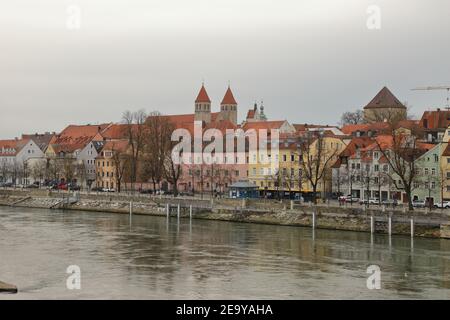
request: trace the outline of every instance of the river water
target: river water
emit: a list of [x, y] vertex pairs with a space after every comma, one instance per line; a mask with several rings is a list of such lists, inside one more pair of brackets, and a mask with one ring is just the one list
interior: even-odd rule
[[[250, 224], [215, 221], [181, 219], [146, 216], [133, 216], [131, 223], [127, 215], [103, 213], [77, 212], [0, 207], [0, 280], [18, 285], [18, 295], [0, 295], [0, 299], [352, 299], [433, 299], [450, 299], [450, 240], [415, 238], [412, 244], [410, 237], [378, 235], [364, 233], [324, 230], [313, 231], [309, 228]], [[66, 285], [67, 269], [71, 265], [78, 265], [81, 271], [81, 290], [69, 290]], [[381, 271], [381, 289], [368, 290], [366, 282], [369, 275], [366, 268], [371, 265], [378, 265]]]

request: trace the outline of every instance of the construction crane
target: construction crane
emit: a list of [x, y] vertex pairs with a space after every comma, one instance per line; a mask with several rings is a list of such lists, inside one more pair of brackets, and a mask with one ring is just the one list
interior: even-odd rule
[[419, 87], [411, 89], [412, 90], [446, 90], [447, 92], [446, 105], [446, 109], [449, 110], [450, 110], [450, 86], [428, 86], [426, 87]]

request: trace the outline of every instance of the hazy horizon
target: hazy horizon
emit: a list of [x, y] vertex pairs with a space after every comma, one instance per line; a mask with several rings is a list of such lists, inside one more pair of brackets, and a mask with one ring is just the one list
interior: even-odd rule
[[[447, 34], [450, 29], [450, 2], [443, 0], [422, 1], [352, 0], [336, 1], [328, 0], [282, 1], [194, 0], [190, 1], [98, 0], [40, 0], [17, 0], [10, 3], [0, 2], [0, 36], [2, 43], [0, 66], [0, 139], [19, 137], [23, 133], [59, 131], [70, 124], [119, 122], [123, 111], [142, 109], [149, 111], [158, 110], [165, 114], [193, 113], [194, 101], [203, 80], [212, 102], [212, 111], [218, 111], [229, 81], [238, 104], [238, 121], [242, 121], [254, 102], [264, 100], [265, 112], [270, 120], [288, 120], [292, 123], [306, 123], [337, 124], [342, 113], [360, 108], [369, 102], [383, 86], [387, 86], [399, 99], [411, 106], [411, 112], [418, 117], [427, 109], [445, 106], [446, 91], [410, 91], [417, 86], [449, 85], [450, 49]], [[366, 26], [368, 5], [377, 5], [381, 10], [381, 29], [371, 31]], [[81, 10], [80, 29], [69, 29], [66, 24], [72, 14], [71, 5]]]

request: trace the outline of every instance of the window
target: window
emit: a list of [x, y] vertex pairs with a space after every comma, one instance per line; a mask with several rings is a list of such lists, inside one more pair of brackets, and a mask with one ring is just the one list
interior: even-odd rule
[[375, 165], [374, 166], [374, 171], [377, 172], [379, 171], [379, 165], [377, 164]]
[[235, 176], [239, 176], [239, 170], [236, 170], [235, 172]]
[[383, 170], [384, 172], [388, 172], [388, 165], [383, 165]]
[[374, 158], [378, 160], [379, 158], [379, 152], [374, 152]]
[[436, 170], [437, 169], [433, 168], [431, 169], [431, 173], [433, 176], [436, 175]]
[[415, 181], [414, 184], [414, 188], [416, 189], [420, 188], [420, 186], [419, 182]]
[[450, 157], [447, 157], [447, 163], [450, 164]]
[[286, 162], [287, 161], [287, 157], [284, 153], [283, 155], [283, 162]]
[[357, 163], [356, 166], [357, 169], [359, 170], [361, 167], [359, 163]]
[[355, 169], [355, 163], [352, 163], [352, 169]]
[[427, 175], [429, 174], [429, 169], [427, 168], [424, 169], [424, 174]]
[[295, 161], [295, 157], [292, 153], [291, 155], [291, 162], [294, 162]]
[[450, 172], [448, 172], [446, 173], [447, 179], [450, 179]]
[[431, 183], [431, 189], [435, 189], [436, 184], [435, 183], [433, 180]]

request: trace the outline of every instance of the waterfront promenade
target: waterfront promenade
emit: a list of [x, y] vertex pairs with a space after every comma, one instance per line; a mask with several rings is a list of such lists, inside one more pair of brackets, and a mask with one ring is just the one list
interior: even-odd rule
[[417, 237], [450, 238], [450, 210], [437, 209], [430, 211], [426, 209], [407, 211], [405, 207], [391, 208], [373, 205], [367, 208], [358, 204], [343, 206], [332, 204], [325, 204], [313, 205], [309, 203], [302, 204], [287, 200], [283, 202], [272, 200], [248, 199], [229, 199], [225, 198], [211, 199], [204, 199], [188, 197], [171, 197], [134, 194], [82, 193], [52, 192], [45, 190], [0, 190], [0, 205], [20, 207], [74, 210], [119, 213], [132, 215], [152, 215], [181, 218], [217, 220], [241, 222], [310, 227], [314, 229], [329, 229], [392, 234], [402, 234]]

